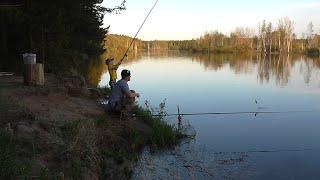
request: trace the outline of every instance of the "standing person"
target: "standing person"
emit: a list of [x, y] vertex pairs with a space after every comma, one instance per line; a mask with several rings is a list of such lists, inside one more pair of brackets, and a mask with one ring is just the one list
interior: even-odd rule
[[128, 83], [131, 79], [131, 75], [130, 71], [125, 69], [126, 70], [122, 70], [121, 75], [122, 79], [118, 81], [117, 82], [114, 86], [114, 87], [111, 91], [109, 97], [108, 105], [112, 113], [113, 112], [119, 112], [123, 114], [128, 114], [130, 113], [132, 109], [134, 104], [135, 98], [140, 96], [140, 94], [134, 91], [129, 89]]
[[120, 63], [114, 64], [114, 58], [109, 58], [106, 60], [106, 64], [108, 67], [109, 74], [110, 76], [109, 85], [112, 90], [116, 82], [117, 78], [117, 70], [120, 65], [124, 59], [126, 56], [127, 58], [127, 54], [125, 54], [125, 56], [118, 62]]

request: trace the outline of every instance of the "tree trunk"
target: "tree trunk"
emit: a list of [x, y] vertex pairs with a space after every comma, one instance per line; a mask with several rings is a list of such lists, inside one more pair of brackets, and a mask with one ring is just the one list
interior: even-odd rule
[[272, 39], [270, 39], [269, 48], [269, 54], [271, 54], [272, 46]]
[[281, 33], [279, 31], [279, 35], [278, 44], [279, 52], [281, 55], [282, 50], [281, 43]]
[[220, 45], [224, 46], [224, 37], [222, 37], [222, 44]]
[[24, 80], [24, 84], [28, 86], [38, 85], [39, 86], [43, 86], [44, 84], [44, 77], [43, 64], [25, 64], [25, 71]]

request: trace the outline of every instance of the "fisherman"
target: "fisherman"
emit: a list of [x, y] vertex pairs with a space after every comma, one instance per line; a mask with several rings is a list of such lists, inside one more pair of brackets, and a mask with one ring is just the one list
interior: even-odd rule
[[111, 91], [109, 97], [108, 105], [109, 109], [109, 112], [117, 113], [121, 112], [120, 113], [125, 115], [130, 114], [133, 108], [135, 100], [135, 97], [140, 97], [140, 94], [135, 92], [134, 90], [130, 90], [127, 82], [131, 80], [131, 74], [129, 70], [124, 69], [123, 71], [122, 69], [121, 76], [123, 78], [115, 83], [114, 87]]
[[126, 56], [127, 58], [127, 54], [125, 54], [123, 58], [118, 62], [120, 63], [114, 64], [114, 58], [109, 58], [105, 61], [107, 66], [108, 66], [109, 75], [110, 75], [109, 85], [111, 89], [112, 90], [116, 82], [117, 78], [117, 70], [120, 65], [124, 59]]

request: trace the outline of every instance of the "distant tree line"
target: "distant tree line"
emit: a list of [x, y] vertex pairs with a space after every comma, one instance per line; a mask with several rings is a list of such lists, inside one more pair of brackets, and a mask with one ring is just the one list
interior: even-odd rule
[[[132, 38], [128, 36], [124, 35], [108, 34], [107, 34], [104, 40], [104, 45], [106, 49], [106, 51], [103, 55], [103, 57], [104, 59], [113, 57], [117, 61], [121, 59], [129, 46], [132, 40]], [[130, 57], [138, 55], [137, 54], [138, 50], [145, 49], [146, 49], [145, 44], [139, 39], [135, 39], [135, 40], [129, 50], [128, 56]]]
[[241, 53], [250, 52], [258, 52], [264, 55], [273, 54], [305, 53], [310, 55], [319, 56], [320, 46], [320, 34], [316, 33], [312, 22], [308, 23], [307, 32], [302, 35], [302, 37], [298, 37], [294, 34], [293, 21], [286, 17], [278, 20], [277, 24], [275, 26], [270, 22], [263, 21], [259, 24], [258, 33], [256, 33], [255, 29], [238, 27], [228, 35], [223, 34], [218, 31], [205, 32], [203, 35], [196, 39], [177, 41], [145, 41], [142, 48], [151, 49], [186, 50], [196, 52], [206, 52], [229, 53], [237, 52]]
[[28, 52], [37, 54], [37, 61], [45, 64], [45, 70], [48, 72], [76, 72], [85, 72], [90, 64], [98, 63], [99, 57], [104, 51], [104, 46], [103, 41], [108, 28], [102, 28], [103, 19], [105, 12], [118, 12], [125, 9], [125, 1], [119, 6], [112, 8], [107, 8], [100, 6], [101, 0], [25, 0], [22, 6], [11, 7], [7, 6], [0, 7], [0, 48], [1, 58], [0, 71], [18, 71], [22, 65], [22, 54]]

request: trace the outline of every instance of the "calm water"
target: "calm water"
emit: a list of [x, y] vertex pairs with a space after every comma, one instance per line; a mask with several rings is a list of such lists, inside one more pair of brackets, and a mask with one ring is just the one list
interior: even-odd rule
[[[129, 63], [122, 65], [120, 69], [126, 68], [132, 70], [132, 77], [129, 86], [141, 93], [140, 104], [147, 100], [155, 106], [165, 99], [168, 113], [176, 113], [178, 104], [183, 113], [211, 112], [254, 111], [316, 111], [312, 112], [285, 113], [281, 114], [231, 115], [184, 116], [183, 120], [191, 125], [197, 132], [195, 139], [186, 140], [173, 150], [151, 154], [146, 150], [141, 159], [133, 177], [137, 179], [147, 179], [156, 177], [170, 179], [320, 179], [320, 86], [320, 60], [303, 57], [272, 57], [260, 60], [256, 57], [250, 57], [231, 55], [190, 55], [173, 52], [160, 54], [145, 54]], [[106, 85], [108, 81], [108, 74], [104, 74], [101, 79], [100, 86]], [[172, 117], [170, 121], [176, 121]]]

